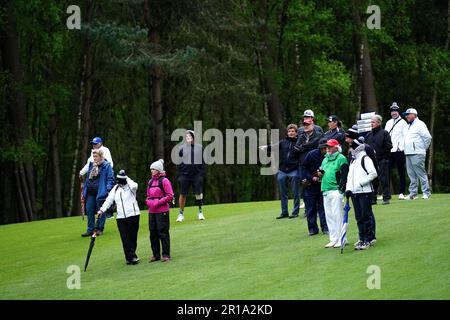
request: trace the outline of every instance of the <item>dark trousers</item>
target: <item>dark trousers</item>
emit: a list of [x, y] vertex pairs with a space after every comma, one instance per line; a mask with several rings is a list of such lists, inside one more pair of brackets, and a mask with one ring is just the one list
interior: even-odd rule
[[352, 194], [352, 201], [354, 208], [359, 234], [359, 239], [364, 242], [373, 240], [375, 237], [375, 221], [372, 209], [372, 193], [363, 193], [359, 194]]
[[320, 224], [322, 232], [328, 231], [328, 227], [327, 227], [322, 193], [313, 194], [309, 194], [305, 192], [304, 199], [309, 233], [312, 234], [318, 233], [317, 215], [319, 215]]
[[399, 193], [403, 194], [405, 193], [406, 185], [406, 178], [405, 159], [405, 155], [403, 151], [398, 151], [400, 152], [391, 152], [391, 154], [389, 162], [389, 168], [390, 172], [394, 167], [397, 167], [397, 171], [399, 176], [400, 184], [400, 186]]
[[373, 183], [374, 190], [372, 198], [373, 202], [376, 202], [377, 198], [377, 191], [379, 186], [381, 185], [382, 190], [383, 198], [384, 201], [391, 199], [390, 184], [390, 179], [389, 160], [384, 160], [384, 159], [378, 161], [379, 169], [378, 176], [379, 174], [378, 179], [375, 179]]
[[105, 200], [100, 200], [99, 202], [96, 198], [96, 195], [91, 195], [87, 194], [86, 204], [87, 226], [87, 232], [93, 232], [96, 228], [101, 231], [103, 231], [105, 226], [106, 218], [104, 214], [99, 218], [97, 222], [96, 221], [96, 216], [98, 211], [101, 207], [103, 204]]
[[137, 240], [139, 225], [140, 216], [139, 215], [121, 219], [116, 219], [122, 242], [124, 252], [126, 260], [130, 262], [133, 258], [137, 258], [136, 252], [137, 246]]
[[162, 213], [149, 213], [149, 219], [150, 241], [153, 254], [155, 258], [161, 258], [161, 246], [162, 248], [162, 257], [170, 257], [170, 240], [169, 229], [170, 225], [169, 220], [169, 212]]

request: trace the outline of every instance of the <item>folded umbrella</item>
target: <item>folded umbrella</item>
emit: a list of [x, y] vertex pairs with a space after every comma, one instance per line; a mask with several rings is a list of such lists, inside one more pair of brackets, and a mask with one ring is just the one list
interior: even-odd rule
[[98, 217], [97, 220], [95, 228], [93, 233], [91, 237], [91, 238], [87, 255], [84, 268], [84, 272], [86, 271], [90, 258], [90, 257], [92, 253], [93, 247], [94, 247], [97, 234], [96, 235], [98, 228], [98, 219], [99, 221]]
[[343, 224], [342, 226], [340, 235], [341, 253], [342, 255], [346, 242], [346, 235], [348, 224], [348, 212], [349, 212], [351, 208], [349, 204], [349, 198], [347, 198], [346, 205], [345, 203], [344, 210]]

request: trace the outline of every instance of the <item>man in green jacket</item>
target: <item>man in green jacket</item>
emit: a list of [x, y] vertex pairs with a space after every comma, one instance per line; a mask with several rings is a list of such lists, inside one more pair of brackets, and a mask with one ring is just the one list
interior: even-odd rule
[[327, 140], [327, 152], [319, 170], [318, 174], [321, 179], [321, 191], [323, 192], [325, 215], [329, 233], [330, 242], [324, 248], [332, 248], [330, 247], [340, 248], [340, 243], [339, 238], [343, 220], [342, 213], [343, 195], [345, 191], [346, 181], [349, 167], [346, 157], [341, 154], [339, 142], [334, 139]]

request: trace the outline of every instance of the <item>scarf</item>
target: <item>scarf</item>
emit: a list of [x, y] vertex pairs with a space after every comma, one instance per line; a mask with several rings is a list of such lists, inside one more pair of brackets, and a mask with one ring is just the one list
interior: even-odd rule
[[93, 179], [96, 178], [99, 172], [99, 166], [101, 166], [103, 164], [104, 160], [102, 160], [98, 163], [93, 162], [93, 167], [90, 173], [89, 178], [89, 179]]

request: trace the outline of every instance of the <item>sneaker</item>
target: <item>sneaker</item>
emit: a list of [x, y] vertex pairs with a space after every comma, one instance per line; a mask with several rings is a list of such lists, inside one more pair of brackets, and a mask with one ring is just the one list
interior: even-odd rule
[[355, 249], [364, 243], [360, 240], [358, 240], [358, 241], [354, 243], [354, 245]]
[[363, 242], [360, 246], [359, 244], [358, 250], [365, 250], [369, 248], [370, 247], [370, 243], [368, 242]]
[[291, 214], [293, 215], [289, 216], [289, 219], [298, 218], [299, 215], [297, 214]]
[[410, 200], [414, 200], [418, 199], [417, 195], [411, 195], [411, 194], [405, 199]]
[[[332, 247], [337, 248], [341, 248], [341, 244], [342, 243], [338, 242]], [[345, 243], [344, 241], [344, 245], [345, 247]]]
[[329, 248], [333, 247], [338, 243], [330, 241], [329, 243], [325, 245], [325, 248]]
[[127, 264], [135, 265], [139, 263], [140, 259], [138, 257], [134, 257], [132, 260], [128, 261], [127, 260]]
[[160, 257], [151, 256], [149, 259], [149, 263], [156, 262], [154, 261], [159, 261], [160, 259]]
[[390, 201], [388, 200], [383, 200], [382, 205], [386, 205], [390, 204]]
[[184, 220], [184, 215], [183, 214], [179, 214], [177, 219], [176, 222], [183, 222]]
[[398, 199], [401, 200], [405, 200], [405, 196], [401, 193], [401, 195], [400, 193]]
[[300, 209], [304, 209], [305, 207], [305, 205], [303, 201], [300, 205]]
[[278, 217], [275, 218], [278, 219], [288, 218], [289, 216], [290, 215], [286, 214], [281, 213]]
[[377, 200], [383, 200], [383, 196], [381, 195], [379, 196], [377, 196]]
[[205, 220], [204, 215], [201, 213], [198, 214], [198, 219], [201, 220]]
[[422, 199], [424, 199], [428, 200], [429, 199], [431, 195], [423, 194]]
[[167, 256], [163, 256], [162, 260], [160, 261], [163, 262], [168, 262], [172, 259], [171, 258]]
[[376, 243], [377, 239], [371, 239], [373, 240], [369, 241], [369, 244], [372, 246]]
[[318, 234], [318, 232], [309, 232], [309, 236], [313, 236]]

